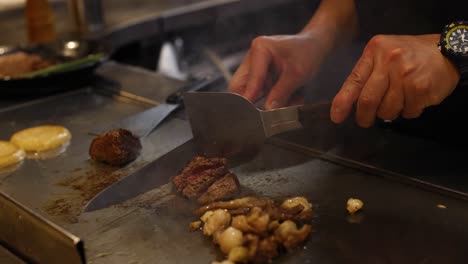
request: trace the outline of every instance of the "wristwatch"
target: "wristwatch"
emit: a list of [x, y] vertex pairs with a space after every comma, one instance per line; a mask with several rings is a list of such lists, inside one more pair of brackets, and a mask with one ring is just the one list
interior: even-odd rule
[[443, 29], [438, 46], [443, 55], [445, 55], [455, 66], [459, 70], [460, 74], [460, 83], [463, 85], [468, 84], [468, 21], [456, 21], [446, 25]]

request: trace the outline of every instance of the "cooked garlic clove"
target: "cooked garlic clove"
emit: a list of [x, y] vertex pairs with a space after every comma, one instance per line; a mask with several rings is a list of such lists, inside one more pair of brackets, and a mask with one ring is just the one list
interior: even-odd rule
[[358, 211], [363, 207], [364, 203], [359, 199], [353, 198], [349, 198], [347, 202], [347, 209], [349, 213], [353, 214]]

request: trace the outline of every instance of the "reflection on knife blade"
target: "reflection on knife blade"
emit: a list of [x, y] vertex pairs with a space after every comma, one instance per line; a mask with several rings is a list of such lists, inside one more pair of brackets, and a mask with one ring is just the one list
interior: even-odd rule
[[183, 100], [183, 96], [190, 91], [198, 91], [207, 89], [221, 80], [222, 80], [221, 75], [209, 78], [196, 80], [188, 85], [181, 88], [174, 93], [168, 96], [165, 103], [161, 103], [158, 105], [142, 112], [129, 116], [110, 124], [101, 125], [93, 129], [89, 134], [96, 135], [100, 135], [108, 131], [122, 128], [131, 131], [136, 137], [144, 137], [148, 135], [167, 117], [175, 110], [182, 106]]

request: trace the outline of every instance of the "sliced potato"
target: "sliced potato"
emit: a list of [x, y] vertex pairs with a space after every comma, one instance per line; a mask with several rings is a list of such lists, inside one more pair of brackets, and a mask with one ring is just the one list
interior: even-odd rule
[[50, 150], [38, 151], [31, 152], [31, 151], [26, 152], [26, 159], [45, 160], [54, 158], [65, 152], [69, 145], [69, 142], [67, 142], [56, 148]]
[[6, 141], [0, 141], [0, 168], [4, 168], [18, 163], [22, 161], [25, 157], [25, 152], [21, 148], [14, 144], [10, 142]]
[[59, 147], [64, 144], [70, 141], [71, 137], [69, 130], [62, 126], [45, 125], [43, 126], [38, 126], [29, 128], [16, 132], [11, 138], [11, 142], [17, 145], [22, 148], [26, 151], [41, 151], [50, 150]]

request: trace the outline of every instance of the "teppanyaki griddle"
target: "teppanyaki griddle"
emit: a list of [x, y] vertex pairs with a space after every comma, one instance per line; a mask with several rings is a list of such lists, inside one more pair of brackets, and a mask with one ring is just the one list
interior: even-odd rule
[[[305, 147], [277, 137], [273, 137], [267, 141], [258, 155], [251, 161], [230, 164], [241, 181], [243, 195], [253, 195], [281, 199], [292, 196], [305, 196], [314, 204], [313, 233], [307, 243], [301, 248], [276, 260], [276, 263], [464, 263], [464, 246], [468, 241], [468, 231], [463, 227], [468, 218], [466, 196], [426, 182], [339, 156], [330, 151]], [[156, 227], [158, 235], [151, 236], [150, 240], [156, 247], [154, 255], [166, 259], [160, 263], [178, 263], [190, 258], [192, 263], [205, 263], [220, 257], [212, 251], [216, 248], [200, 233], [189, 232], [187, 225], [197, 219], [191, 212], [197, 206], [173, 192], [169, 175], [159, 175], [155, 172], [154, 177], [163, 176], [168, 183], [124, 203], [124, 207], [140, 206], [149, 210], [143, 219], [130, 215], [119, 221], [126, 231], [137, 230], [123, 240], [129, 242], [133, 240], [148, 239], [146, 233], [151, 230], [140, 226]], [[175, 171], [174, 165], [181, 168], [192, 157], [198, 154], [195, 140], [190, 140], [151, 164], [164, 169], [157, 171]], [[347, 198], [361, 198], [365, 202], [364, 210], [351, 217], [345, 209]], [[330, 127], [322, 136], [329, 136], [343, 129], [339, 127]], [[315, 126], [327, 124], [323, 121]], [[131, 222], [127, 229], [127, 221]], [[172, 249], [177, 247], [177, 253]]]
[[[305, 148], [287, 142], [270, 140], [255, 159], [242, 164], [232, 164], [233, 168], [240, 178], [244, 194], [273, 197], [281, 199], [290, 195], [305, 195], [314, 205], [315, 217], [313, 223], [314, 232], [305, 247], [274, 262], [277, 263], [465, 263], [464, 251], [467, 243], [467, 204], [464, 200], [453, 197], [436, 186], [429, 190], [422, 189], [428, 185], [421, 182], [409, 185], [394, 178], [329, 161], [325, 154], [360, 151], [361, 156], [380, 157], [373, 154], [376, 150], [389, 151], [389, 144], [379, 145], [362, 131], [335, 129], [321, 129], [326, 128], [324, 123], [311, 122], [310, 130], [298, 131], [311, 141], [328, 143], [324, 148]], [[196, 218], [191, 212], [194, 205], [174, 193], [169, 183], [141, 196], [123, 206], [117, 206], [82, 215], [72, 224], [58, 218], [52, 219], [85, 240], [86, 254], [94, 264], [121, 263], [186, 263], [188, 259], [193, 263], [206, 263], [216, 258], [215, 248], [202, 234], [188, 231], [187, 224]], [[1, 188], [35, 210], [40, 210], [41, 206], [50, 199], [62, 194], [66, 201], [73, 190], [55, 185], [57, 180], [85, 173], [84, 169], [94, 166], [87, 161], [86, 151], [91, 138], [86, 134], [90, 123], [109, 118], [117, 118], [115, 111], [136, 112], [132, 105], [124, 105], [96, 95], [89, 90], [3, 111], [2, 134], [6, 137], [21, 128], [51, 120], [59, 120], [72, 129], [75, 137], [68, 151], [58, 158], [45, 161], [28, 161], [15, 173], [3, 179]], [[146, 143], [146, 152], [141, 158], [151, 160], [189, 139], [188, 123], [179, 119], [172, 119]], [[352, 196], [360, 198], [366, 203], [359, 218], [348, 218], [345, 208], [346, 199]], [[181, 157], [171, 150], [168, 154], [169, 162], [164, 166], [176, 166], [172, 162]], [[352, 140], [357, 142], [351, 146], [335, 140], [327, 141], [332, 135], [339, 137], [346, 143]], [[404, 141], [406, 147], [416, 151], [414, 140]], [[451, 175], [457, 164], [446, 166], [446, 176]], [[433, 162], [424, 166], [424, 172], [432, 167]], [[81, 112], [85, 101], [87, 112]], [[76, 168], [83, 168], [81, 172], [72, 172]], [[51, 217], [47, 212], [41, 211], [47, 218]], [[187, 158], [194, 154], [187, 151]], [[419, 150], [428, 152], [428, 147]], [[447, 208], [438, 208], [439, 203]]]
[[[292, 196], [305, 196], [314, 206], [313, 232], [304, 246], [275, 260], [275, 263], [464, 263], [465, 246], [468, 242], [468, 231], [465, 227], [468, 217], [467, 204], [465, 200], [452, 197], [433, 191], [426, 191], [423, 187], [386, 177], [371, 169], [367, 171], [340, 165], [334, 162], [327, 162], [328, 158], [317, 152], [299, 148], [279, 139], [270, 139], [255, 159], [243, 164], [231, 164], [241, 183], [242, 194], [281, 199]], [[135, 212], [113, 222], [111, 226], [118, 226], [124, 233], [110, 232], [112, 237], [106, 239], [118, 239], [119, 243], [130, 244], [134, 241], [144, 240], [152, 249], [150, 256], [158, 259], [158, 263], [183, 263], [189, 259], [191, 263], [206, 263], [216, 259], [221, 260], [219, 252], [201, 232], [190, 232], [187, 224], [197, 219], [192, 212], [198, 206], [174, 193], [171, 183], [169, 183], [124, 203], [122, 208], [135, 207], [144, 208], [142, 212]], [[190, 140], [165, 156], [163, 164], [158, 165], [169, 169], [174, 164], [182, 164], [196, 153], [194, 143]], [[351, 197], [362, 199], [365, 203], [363, 211], [351, 217], [346, 210], [346, 200]]]

